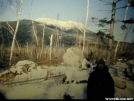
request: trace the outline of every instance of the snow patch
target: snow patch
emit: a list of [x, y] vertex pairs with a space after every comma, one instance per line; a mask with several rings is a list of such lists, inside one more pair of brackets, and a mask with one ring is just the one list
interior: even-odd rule
[[56, 26], [62, 30], [67, 30], [77, 28], [82, 31], [83, 29], [84, 31], [84, 25], [73, 21], [58, 21], [54, 19], [46, 18], [38, 18], [34, 21], [42, 22], [40, 23], [45, 23], [47, 25], [51, 25]]

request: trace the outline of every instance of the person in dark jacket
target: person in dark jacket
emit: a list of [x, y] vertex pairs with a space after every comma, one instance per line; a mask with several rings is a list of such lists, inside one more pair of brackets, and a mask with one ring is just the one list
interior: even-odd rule
[[105, 98], [113, 98], [114, 96], [114, 83], [113, 79], [108, 71], [108, 68], [105, 64], [104, 60], [102, 59], [100, 59], [97, 64], [97, 66], [96, 66], [94, 71], [90, 73], [88, 80], [87, 87], [87, 99], [92, 100], [90, 101], [94, 100], [98, 101], [103, 100], [105, 100]]

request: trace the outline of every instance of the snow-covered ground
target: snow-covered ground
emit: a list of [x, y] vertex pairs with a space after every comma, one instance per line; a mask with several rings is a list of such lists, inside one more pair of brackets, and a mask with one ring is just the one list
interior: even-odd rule
[[[11, 84], [5, 85], [0, 84], [0, 91], [4, 94], [7, 99], [63, 99], [63, 96], [65, 93], [71, 95], [69, 96], [73, 96], [73, 99], [86, 99], [86, 91], [87, 83], [77, 83], [83, 80], [87, 80], [89, 75], [89, 72], [92, 71], [92, 68], [88, 68], [85, 70], [80, 70], [79, 68], [71, 66], [60, 65], [56, 67], [57, 66], [49, 66], [49, 67], [44, 65], [40, 66], [38, 66], [32, 62], [29, 63], [29, 65], [32, 64], [30, 68], [31, 69], [27, 74], [23, 72], [21, 68], [23, 67], [23, 63], [22, 65], [20, 61], [17, 65], [12, 67], [11, 66], [10, 71], [15, 72], [17, 70], [18, 73], [21, 73], [21, 75], [16, 75], [12, 82], [23, 81], [27, 81], [22, 83]], [[125, 80], [123, 76], [117, 76], [116, 79], [123, 81], [126, 83], [126, 88], [124, 89], [117, 88], [115, 85], [115, 97], [120, 98], [125, 98], [123, 97], [130, 98], [134, 98], [134, 82]], [[53, 78], [54, 76], [64, 74], [67, 76], [66, 81], [63, 85], [61, 82], [62, 78], [61, 77]], [[28, 81], [27, 80], [35, 79], [40, 78], [45, 78], [48, 73], [49, 73], [48, 77], [53, 77], [51, 78], [46, 79], [48, 80], [43, 79], [32, 81]], [[5, 73], [10, 72], [7, 70], [0, 73], [0, 76]], [[111, 72], [112, 77], [114, 77], [112, 73], [113, 69], [111, 68], [109, 68], [110, 74]], [[35, 67], [36, 65], [36, 69]]]
[[83, 24], [72, 21], [58, 21], [54, 19], [46, 18], [39, 18], [34, 21], [37, 21], [43, 23], [45, 23], [47, 25], [51, 25], [56, 26], [62, 30], [67, 30], [75, 28], [78, 28], [80, 30], [84, 30], [84, 25]]
[[[57, 66], [38, 65], [35, 63], [31, 61], [27, 60], [19, 61], [16, 65], [11, 67], [10, 69], [3, 71], [0, 72], [0, 90], [4, 95], [7, 99], [63, 99], [64, 94], [69, 94], [74, 99], [87, 99], [86, 94], [87, 85], [86, 81], [88, 80], [89, 73], [94, 70], [93, 69], [94, 65], [93, 64], [91, 68], [85, 68], [85, 64], [87, 63], [80, 54], [76, 54], [77, 53], [75, 49], [71, 48], [68, 54], [70, 54], [74, 51], [75, 54], [72, 55], [64, 55], [64, 61], [70, 63], [71, 66], [67, 66], [67, 65], [63, 63]], [[115, 98], [134, 98], [134, 82], [127, 79], [123, 79], [125, 78], [122, 72], [126, 66], [126, 64], [122, 63], [117, 63], [116, 65], [110, 66], [109, 71], [115, 82]], [[10, 82], [15, 82], [12, 84], [5, 84], [4, 82], [5, 85], [2, 84], [2, 80]], [[116, 67], [117, 68], [118, 77], [116, 74], [115, 76], [115, 69]], [[83, 67], [79, 68], [77, 68], [81, 65]], [[83, 64], [78, 64], [81, 62]], [[21, 82], [21, 81], [25, 81], [26, 82]], [[72, 56], [71, 58], [70, 60], [70, 56]], [[111, 67], [115, 67], [115, 68], [113, 68]], [[78, 65], [75, 64], [77, 63]]]
[[[65, 74], [67, 77], [66, 81], [69, 81], [69, 84], [61, 84], [60, 81], [61, 80], [60, 77], [56, 78], [51, 78], [47, 80], [42, 79], [37, 81], [32, 81], [24, 83], [16, 84], [18, 83], [11, 85], [0, 85], [0, 90], [3, 92], [7, 99], [63, 99], [63, 96], [65, 93], [70, 95], [75, 97], [73, 98], [76, 99], [86, 99], [86, 96], [85, 92], [87, 83], [81, 84], [76, 84], [77, 81], [83, 80], [87, 80], [88, 78], [88, 71], [90, 70], [85, 70], [81, 71], [77, 68], [76, 67], [72, 67], [64, 66], [61, 65], [57, 67], [52, 66], [48, 67], [47, 66], [43, 66], [40, 69], [41, 66], [37, 66], [37, 69], [32, 69], [30, 73], [29, 71], [28, 74], [24, 73], [21, 75], [17, 75], [14, 79], [14, 81], [22, 81], [30, 79], [43, 78], [47, 75], [47, 70], [51, 71], [52, 76], [57, 75], [60, 73], [65, 73]], [[0, 75], [4, 74], [8, 71], [5, 71], [0, 74]], [[15, 67], [11, 67], [13, 68], [9, 70], [13, 70], [14, 68]], [[16, 67], [15, 69], [21, 70], [20, 69]], [[74, 82], [71, 81], [74, 80]]]

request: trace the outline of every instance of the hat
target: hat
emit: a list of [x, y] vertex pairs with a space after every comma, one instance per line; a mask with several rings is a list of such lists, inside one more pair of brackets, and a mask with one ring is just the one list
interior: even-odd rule
[[105, 65], [105, 61], [102, 59], [101, 58], [98, 62], [98, 64], [102, 64]]

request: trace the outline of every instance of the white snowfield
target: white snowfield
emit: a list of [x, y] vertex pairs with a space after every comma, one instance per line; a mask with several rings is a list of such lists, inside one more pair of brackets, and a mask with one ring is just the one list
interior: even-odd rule
[[[52, 75], [48, 75], [50, 76], [57, 75], [60, 73], [62, 74], [62, 73], [66, 75], [67, 77], [66, 81], [70, 82], [68, 83], [70, 84], [64, 83], [66, 84], [61, 84], [60, 81], [62, 79], [58, 78], [45, 80], [44, 79], [37, 81], [26, 82], [22, 84], [4, 85], [0, 85], [0, 91], [3, 92], [7, 99], [63, 99], [63, 96], [65, 93], [75, 97], [72, 98], [75, 99], [86, 99], [86, 91], [87, 83], [79, 84], [75, 83], [83, 80], [88, 80], [89, 73], [92, 68], [88, 68], [87, 70], [79, 70], [79, 68], [71, 66], [67, 66], [59, 65], [58, 67], [52, 66], [49, 67], [45, 66], [44, 65], [42, 69], [41, 66], [37, 66], [37, 69], [31, 69], [31, 71], [27, 74], [23, 72], [22, 75], [18, 75], [15, 77], [13, 81], [20, 81], [34, 79], [41, 78], [45, 78], [45, 77], [47, 74], [47, 69], [49, 72], [50, 70]], [[116, 91], [115, 92], [115, 97], [121, 98], [123, 97], [127, 97], [132, 98], [134, 93], [134, 83], [131, 81], [126, 81], [121, 77], [117, 77], [117, 79], [125, 81], [127, 86], [125, 89], [120, 89], [115, 87]], [[16, 69], [14, 71], [19, 69], [20, 64], [23, 65], [22, 62], [18, 62], [17, 65], [19, 66], [10, 68], [10, 70]], [[4, 71], [2, 74], [6, 73], [8, 71]], [[29, 61], [30, 64], [32, 62], [30, 61]], [[28, 62], [28, 60], [24, 60], [26, 61]], [[74, 82], [71, 81], [73, 80]]]
[[[67, 77], [66, 81], [69, 81], [69, 84], [61, 84], [58, 82], [60, 82], [58, 78], [56, 79], [52, 79], [44, 80], [44, 79], [40, 81], [35, 82], [28, 82], [23, 84], [13, 84], [12, 86], [10, 85], [0, 85], [0, 91], [2, 91], [5, 95], [7, 99], [63, 99], [63, 95], [66, 93], [71, 95], [76, 97], [74, 98], [77, 99], [83, 99], [83, 95], [85, 92], [86, 84], [76, 84], [76, 81], [85, 80], [89, 79], [88, 78], [88, 71], [81, 71], [77, 68], [75, 67], [61, 66], [63, 65], [56, 67], [53, 66], [49, 67], [44, 66], [46, 69], [41, 69], [40, 66], [37, 66], [37, 71], [36, 69], [32, 69], [30, 73], [29, 71], [28, 74], [24, 73], [21, 75], [17, 75], [14, 79], [13, 81], [15, 82], [20, 81], [24, 81], [32, 79], [42, 78], [46, 76], [47, 74], [47, 68], [54, 75], [56, 75], [60, 73], [65, 73], [65, 74]], [[74, 81], [72, 84], [71, 81], [74, 80]], [[16, 66], [16, 70], [18, 69]], [[86, 97], [84, 98], [85, 100], [86, 98]], [[13, 66], [12, 68], [14, 68]]]
[[82, 31], [83, 29], [84, 31], [84, 25], [83, 24], [72, 21], [58, 21], [54, 19], [46, 18], [38, 18], [34, 21], [37, 21], [43, 23], [47, 25], [51, 25], [56, 26], [62, 30], [67, 30], [77, 28]]

